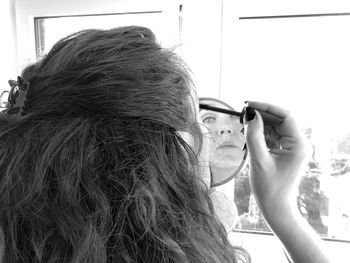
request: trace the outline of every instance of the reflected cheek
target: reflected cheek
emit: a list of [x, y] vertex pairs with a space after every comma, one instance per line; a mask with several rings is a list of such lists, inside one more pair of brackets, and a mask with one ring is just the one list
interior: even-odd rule
[[239, 132], [238, 138], [241, 144], [243, 145], [246, 141], [246, 140], [245, 136], [241, 133]]

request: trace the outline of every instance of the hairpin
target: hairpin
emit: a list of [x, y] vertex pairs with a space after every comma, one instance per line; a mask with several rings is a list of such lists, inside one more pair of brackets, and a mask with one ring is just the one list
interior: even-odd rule
[[3, 111], [5, 113], [9, 115], [13, 115], [19, 117], [24, 115], [24, 109], [28, 91], [30, 86], [30, 83], [22, 78], [23, 77], [18, 76], [17, 81], [13, 80], [9, 80], [8, 82], [11, 88], [10, 92], [9, 90], [8, 100], [6, 104], [7, 109]]

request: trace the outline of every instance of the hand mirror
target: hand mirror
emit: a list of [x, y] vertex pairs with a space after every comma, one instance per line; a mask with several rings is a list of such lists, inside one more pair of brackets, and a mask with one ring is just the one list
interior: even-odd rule
[[211, 187], [215, 187], [226, 183], [236, 177], [244, 167], [247, 159], [247, 148], [243, 149], [245, 144], [245, 138], [243, 132], [243, 124], [241, 124], [240, 119], [241, 113], [237, 112], [228, 104], [220, 100], [212, 98], [203, 97], [199, 99], [200, 108], [199, 111], [202, 122], [207, 127], [211, 137], [209, 146], [210, 150], [209, 163], [211, 175]]

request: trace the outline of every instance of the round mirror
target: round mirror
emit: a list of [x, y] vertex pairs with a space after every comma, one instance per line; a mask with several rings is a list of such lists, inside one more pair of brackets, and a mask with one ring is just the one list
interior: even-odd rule
[[211, 187], [215, 187], [226, 183], [238, 175], [245, 165], [247, 157], [247, 150], [245, 146], [245, 138], [243, 132], [243, 124], [240, 123], [240, 119], [241, 113], [234, 110], [229, 104], [217, 99], [204, 97], [199, 99], [200, 107], [200, 116], [204, 125], [206, 126], [211, 134], [210, 149], [210, 159], [211, 183]]

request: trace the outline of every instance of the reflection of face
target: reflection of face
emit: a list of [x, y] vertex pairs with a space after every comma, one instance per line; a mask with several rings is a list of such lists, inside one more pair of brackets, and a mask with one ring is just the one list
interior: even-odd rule
[[[212, 136], [210, 143], [210, 167], [212, 172], [212, 176], [219, 177], [223, 180], [233, 174], [240, 165], [244, 157], [244, 153], [242, 150], [245, 142], [245, 138], [241, 131], [243, 127], [240, 123], [238, 117], [227, 114], [206, 110], [200, 110], [200, 115], [203, 123], [209, 130]], [[228, 109], [228, 107], [218, 102], [201, 100], [202, 103], [212, 106]], [[216, 174], [220, 172], [220, 174]]]

